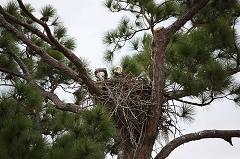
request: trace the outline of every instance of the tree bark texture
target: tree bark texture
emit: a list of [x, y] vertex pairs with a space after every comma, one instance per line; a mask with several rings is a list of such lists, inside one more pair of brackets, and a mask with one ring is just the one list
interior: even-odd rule
[[152, 107], [149, 109], [148, 114], [149, 117], [146, 125], [144, 130], [144, 134], [142, 140], [143, 141], [139, 144], [137, 149], [135, 153], [134, 153], [128, 149], [124, 149], [123, 154], [124, 158], [129, 159], [150, 159], [151, 157], [152, 149], [158, 134], [159, 129], [158, 125], [162, 114], [162, 108], [164, 101], [164, 93], [165, 77], [164, 73], [165, 67], [164, 69], [165, 61], [165, 52], [167, 45], [169, 41], [169, 34], [167, 34], [166, 29], [162, 28], [154, 31], [153, 40], [153, 66], [154, 64], [153, 73], [152, 95]]

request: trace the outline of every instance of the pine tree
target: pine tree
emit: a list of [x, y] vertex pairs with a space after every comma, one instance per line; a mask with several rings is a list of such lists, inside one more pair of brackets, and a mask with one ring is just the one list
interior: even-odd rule
[[[72, 109], [71, 107], [77, 104], [65, 104], [53, 92], [59, 87], [66, 91], [70, 90], [75, 95], [76, 103], [89, 96], [84, 87], [80, 85], [76, 85], [74, 81], [67, 76], [65, 72], [45, 63], [45, 60], [37, 55], [36, 51], [18, 39], [15, 33], [9, 31], [5, 28], [1, 26], [0, 35], [0, 44], [1, 52], [0, 56], [1, 80], [0, 119], [0, 159], [8, 158], [31, 159], [54, 159], [65, 158], [74, 159], [78, 158], [87, 159], [98, 159], [103, 158], [109, 151], [116, 133], [115, 129], [106, 109], [100, 103], [91, 109], [86, 109], [80, 112], [84, 108]], [[37, 35], [26, 28], [15, 23], [13, 27], [23, 36], [27, 37], [34, 46], [41, 48], [45, 55], [56, 63], [60, 63], [72, 71], [76, 69], [73, 63], [65, 57], [63, 53], [54, 46], [44, 41]], [[67, 35], [67, 30], [56, 15], [56, 11], [52, 6], [48, 5], [40, 10], [41, 15], [49, 20], [42, 23], [49, 25], [53, 31], [53, 38], [58, 40], [59, 44], [70, 50], [74, 50], [76, 46], [74, 39]], [[4, 7], [0, 8], [2, 18], [2, 13], [8, 16], [33, 29], [38, 30], [38, 33], [45, 36], [45, 31], [40, 29], [39, 25], [26, 15], [28, 14], [21, 10], [16, 2], [11, 1]], [[34, 10], [30, 4], [25, 4], [26, 10], [31, 14]], [[57, 101], [52, 102], [50, 98]], [[88, 73], [86, 68], [86, 75]]]
[[[236, 27], [240, 12], [240, 4], [238, 0], [170, 0], [162, 2], [151, 0], [106, 0], [105, 6], [113, 12], [126, 12], [130, 13], [130, 18], [124, 17], [117, 28], [106, 33], [104, 41], [109, 47], [104, 56], [107, 61], [111, 62], [115, 54], [120, 52], [124, 46], [130, 44], [132, 51], [121, 60], [123, 72], [114, 73], [114, 67], [111, 77], [102, 81], [95, 81], [85, 60], [77, 57], [73, 52], [76, 46], [74, 39], [67, 35], [67, 30], [57, 16], [56, 11], [52, 6], [47, 5], [40, 10], [40, 17], [35, 16], [35, 9], [29, 4], [23, 4], [22, 0], [17, 0], [0, 7], [0, 69], [1, 73], [0, 126], [0, 158], [71, 158], [97, 159], [103, 158], [109, 153], [125, 159], [149, 159], [153, 150], [153, 146], [157, 140], [161, 139], [171, 140], [178, 131], [177, 122], [182, 118], [188, 121], [193, 119], [194, 107], [207, 105], [217, 99], [232, 96], [235, 103], [240, 101], [240, 87], [231, 79], [233, 75], [239, 72], [240, 59], [238, 38]], [[164, 159], [177, 147], [187, 142], [207, 138], [220, 138], [232, 144], [231, 137], [240, 137], [240, 130], [207, 130], [196, 133], [188, 134], [175, 138], [163, 147], [154, 159]], [[59, 89], [73, 95], [76, 101], [68, 102], [60, 100], [55, 90]], [[170, 18], [176, 18], [174, 22], [166, 27], [157, 27]], [[187, 100], [182, 97], [190, 97], [196, 100]]]

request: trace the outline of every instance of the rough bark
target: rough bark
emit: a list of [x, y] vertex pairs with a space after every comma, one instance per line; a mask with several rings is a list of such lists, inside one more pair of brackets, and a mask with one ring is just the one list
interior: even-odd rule
[[231, 139], [234, 137], [240, 137], [240, 130], [205, 130], [199, 132], [187, 134], [179, 137], [175, 139], [170, 142], [165, 146], [162, 149], [155, 158], [156, 159], [164, 159], [169, 156], [170, 153], [176, 148], [183, 144], [188, 142], [193, 141], [210, 138], [218, 138], [222, 139], [226, 141], [231, 145], [233, 145]]
[[151, 157], [152, 148], [155, 142], [156, 138], [158, 134], [158, 123], [161, 117], [162, 111], [162, 106], [164, 102], [164, 93], [165, 77], [164, 73], [165, 69], [164, 70], [165, 58], [165, 51], [169, 40], [169, 36], [164, 28], [162, 28], [158, 30], [155, 30], [153, 37], [153, 51], [154, 49], [153, 56], [153, 61], [154, 65], [153, 72], [152, 96], [152, 103], [153, 103], [152, 107], [149, 111], [149, 117], [146, 128], [145, 132], [145, 136], [142, 143], [141, 147], [139, 149], [138, 154], [136, 158], [147, 159]]
[[149, 118], [146, 125], [142, 142], [139, 146], [136, 153], [132, 158], [143, 159], [147, 159], [151, 158], [152, 149], [158, 134], [158, 122], [161, 118], [162, 112], [162, 107], [164, 103], [164, 96], [165, 76], [165, 72], [164, 74], [165, 68], [164, 69], [165, 61], [165, 55], [166, 49], [170, 39], [170, 36], [180, 29], [183, 25], [193, 17], [202, 8], [207, 4], [209, 0], [201, 0], [196, 2], [194, 6], [184, 15], [178, 19], [171, 25], [165, 29], [165, 28], [156, 29], [153, 33], [153, 73], [152, 96], [152, 109], [149, 110], [148, 115], [149, 113]]
[[124, 159], [150, 159], [151, 157], [152, 149], [159, 131], [158, 127], [162, 112], [162, 106], [165, 101], [164, 100], [164, 95], [165, 77], [164, 73], [165, 55], [165, 51], [169, 40], [169, 36], [164, 28], [162, 28], [154, 31], [153, 40], [154, 38], [153, 45], [153, 51], [154, 49], [153, 60], [154, 65], [153, 72], [152, 95], [152, 107], [150, 107], [147, 113], [148, 113], [148, 118], [144, 129], [143, 136], [141, 139], [141, 141], [138, 145], [137, 149], [132, 149], [135, 147], [131, 147], [131, 142], [127, 140], [122, 142], [124, 142], [122, 150], [123, 154], [122, 155]]

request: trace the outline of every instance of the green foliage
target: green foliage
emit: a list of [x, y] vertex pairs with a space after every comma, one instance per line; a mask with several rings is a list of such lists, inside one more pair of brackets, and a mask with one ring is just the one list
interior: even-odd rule
[[7, 12], [15, 16], [18, 16], [19, 12], [19, 8], [17, 3], [14, 1], [9, 1], [6, 6], [5, 8]]
[[74, 38], [65, 38], [65, 40], [64, 38], [62, 42], [65, 47], [71, 50], [72, 50], [76, 49], [77, 45]]
[[79, 89], [74, 92], [75, 102], [75, 103], [79, 103], [84, 100], [87, 96], [87, 90], [82, 87], [79, 88]]
[[104, 57], [105, 61], [110, 62], [112, 61], [114, 56], [114, 52], [110, 50], [108, 50], [104, 53]]
[[230, 81], [229, 81], [227, 73], [224, 69], [222, 65], [216, 62], [209, 62], [209, 63], [199, 68], [198, 76], [199, 76], [201, 82], [205, 84], [202, 86], [204, 86], [211, 90], [216, 91], [220, 91], [228, 86]]
[[70, 133], [59, 136], [56, 141], [53, 145], [53, 148], [50, 154], [51, 158], [55, 159], [56, 158], [69, 158], [73, 159], [78, 158], [84, 159], [88, 158], [90, 159], [95, 158], [97, 159], [104, 158], [106, 151], [106, 147], [112, 144], [110, 141], [115, 135], [115, 130], [110, 118], [106, 110], [101, 105], [91, 110], [86, 111], [81, 114], [81, 118], [77, 118], [74, 125], [70, 130]]
[[65, 58], [63, 54], [60, 52], [51, 48], [48, 48], [47, 51], [48, 54], [55, 59], [59, 61], [61, 61]]
[[53, 6], [49, 5], [47, 5], [43, 7], [40, 12], [42, 15], [42, 17], [46, 17], [51, 18], [49, 17], [54, 17], [56, 13], [56, 11]]
[[132, 26], [131, 22], [130, 24], [130, 19], [126, 17], [123, 17], [120, 22], [117, 28], [114, 30], [110, 32], [107, 32], [103, 39], [103, 42], [108, 45], [112, 45], [110, 44], [115, 43], [117, 44], [115, 49], [119, 49], [123, 46], [119, 43], [121, 40], [120, 38], [127, 39], [130, 35], [131, 37], [131, 33], [130, 29]]
[[153, 11], [153, 15], [154, 14], [157, 21], [161, 21], [166, 20], [170, 17], [172, 16], [173, 17], [178, 16], [180, 11], [180, 7], [178, 3], [174, 0], [169, 0], [171, 1], [167, 1], [163, 4], [156, 5], [156, 6]]
[[18, 158], [22, 159], [25, 158], [29, 159], [33, 157], [37, 159], [43, 159], [46, 151], [48, 147], [41, 134], [33, 121], [30, 117], [26, 115], [27, 111], [16, 99], [3, 97], [2, 96], [0, 104], [0, 110], [1, 114], [0, 119], [0, 158]]
[[219, 91], [227, 87], [229, 83], [228, 75], [226, 70], [224, 70], [224, 66], [217, 61], [214, 61], [211, 56], [210, 48], [208, 48], [207, 42], [204, 44], [203, 40], [197, 44], [194, 43], [198, 42], [196, 37], [194, 35], [194, 41], [193, 41], [191, 37], [184, 40], [180, 38], [179, 42], [171, 45], [173, 46], [169, 49], [169, 53], [167, 55], [167, 63], [168, 61], [167, 70], [168, 70], [167, 75], [168, 79], [181, 85], [185, 87], [184, 88], [192, 93], [192, 95], [196, 95], [204, 90], [208, 90]]
[[[239, 2], [235, 1], [230, 2], [216, 1], [212, 0], [209, 4], [192, 19], [192, 27], [188, 32], [181, 30], [171, 37], [171, 41], [167, 48], [166, 61], [166, 77], [168, 81], [179, 85], [193, 96], [200, 96], [202, 92], [211, 90], [217, 94], [229, 88], [232, 84], [231, 78], [229, 76], [229, 69], [234, 69], [237, 62], [235, 57], [238, 57], [236, 48], [238, 47], [236, 42], [238, 38], [233, 26], [237, 17], [239, 9]], [[146, 72], [151, 79], [152, 65], [151, 60], [152, 52], [151, 35], [150, 38], [134, 39], [130, 41], [131, 49], [136, 52], [132, 55], [125, 56], [121, 61], [124, 72], [129, 73], [138, 77], [142, 72]], [[139, 0], [134, 1], [126, 1], [133, 6], [132, 10], [137, 9], [137, 5], [141, 5], [148, 13], [152, 13], [156, 19], [157, 23], [165, 20], [171, 17], [175, 17], [185, 12], [194, 4], [194, 1], [187, 1], [183, 0], [179, 1], [168, 1], [164, 3], [158, 3], [151, 1], [146, 2]], [[114, 44], [117, 39], [121, 38], [114, 35], [114, 31], [110, 33], [106, 34], [105, 42], [109, 45]], [[121, 11], [121, 3], [117, 3], [116, 1], [107, 1], [106, 4], [110, 9], [114, 4], [118, 4]], [[112, 55], [107, 57], [114, 57], [114, 50], [108, 55]], [[137, 15], [136, 20], [140, 17]], [[128, 21], [128, 25], [132, 22]], [[135, 14], [133, 10], [132, 13]], [[122, 23], [121, 21], [119, 27]]]
[[[103, 106], [98, 106], [95, 108], [86, 111], [79, 115], [61, 111], [54, 109], [50, 103], [45, 104], [43, 103], [38, 103], [41, 101], [39, 94], [33, 89], [30, 86], [22, 84], [18, 84], [17, 89], [14, 93], [14, 97], [2, 96], [0, 104], [0, 158], [10, 158], [29, 159], [33, 157], [37, 159], [60, 158], [68, 158], [75, 159], [80, 158], [84, 159], [88, 158], [90, 159], [95, 158], [97, 159], [104, 158], [107, 152], [106, 148], [112, 145], [112, 141], [116, 134], [116, 132], [108, 113]], [[38, 105], [39, 104], [39, 109], [33, 109], [36, 107], [32, 104]], [[48, 135], [43, 137], [42, 133]]]
[[16, 70], [17, 66], [16, 63], [12, 62], [12, 58], [7, 55], [1, 54], [0, 55], [0, 67], [5, 68], [9, 70]]
[[122, 58], [121, 63], [122, 69], [123, 67], [124, 72], [129, 73], [135, 76], [137, 76], [144, 72], [146, 72], [150, 78], [152, 73], [151, 52], [152, 54], [151, 49], [152, 38], [150, 35], [146, 34], [145, 34], [142, 39], [134, 39], [131, 43], [133, 50], [137, 51], [137, 53], [132, 56], [129, 56], [129, 55]]
[[[64, 89], [77, 84], [63, 72], [45, 63], [45, 61], [38, 56], [36, 52], [17, 39], [16, 35], [0, 27], [0, 64], [1, 70], [6, 70], [21, 75], [26, 75], [22, 63], [28, 68], [29, 72], [32, 76], [31, 81], [13, 76], [8, 73], [1, 73], [1, 83], [6, 86], [1, 86], [1, 90], [4, 90], [5, 94], [1, 94], [0, 101], [0, 159], [10, 158], [29, 159], [44, 159], [65, 158], [76, 159], [80, 158], [87, 159], [103, 159], [108, 152], [113, 143], [116, 131], [107, 111], [103, 106], [94, 106], [88, 110], [79, 114], [75, 114], [58, 110], [55, 107], [52, 101], [43, 97], [36, 87], [31, 84], [34, 82], [45, 91], [53, 92], [60, 87]], [[67, 31], [56, 15], [56, 11], [52, 6], [48, 5], [40, 9], [43, 18], [48, 18], [44, 22], [48, 23], [51, 31], [53, 31], [53, 36], [64, 46], [68, 49], [73, 50], [76, 48], [76, 43], [74, 38], [68, 36]], [[75, 65], [66, 58], [56, 47], [49, 44], [27, 29], [14, 24], [13, 26], [34, 44], [39, 47], [54, 59], [76, 71]], [[7, 12], [13, 15], [20, 20], [27, 23], [41, 32], [38, 25], [33, 21], [23, 12], [19, 8], [17, 2], [11, 1], [4, 8]], [[74, 94], [76, 98], [76, 104], [89, 96], [86, 89], [77, 85], [78, 90]], [[91, 77], [91, 71], [86, 60], [81, 58], [81, 60]], [[30, 4], [24, 5], [28, 11], [32, 13], [35, 11]]]
[[37, 111], [41, 109], [42, 103], [42, 97], [40, 93], [38, 92], [32, 87], [31, 86], [21, 82], [17, 83], [16, 83], [14, 92], [13, 93], [15, 94], [15, 98], [19, 103], [20, 104], [26, 109], [30, 111]]
[[58, 25], [60, 26], [56, 26], [54, 29], [54, 36], [58, 39], [60, 39], [66, 36], [67, 34], [67, 28], [63, 27], [65, 26]]
[[[54, 109], [54, 104], [48, 99], [43, 98], [42, 94], [35, 89], [28, 80], [10, 77], [8, 73], [2, 73], [0, 82], [10, 86], [9, 90], [2, 87], [7, 94], [1, 95], [0, 102], [0, 159], [10, 158], [29, 159], [59, 159], [63, 158], [76, 159], [102, 159], [114, 146], [116, 131], [107, 111], [104, 106], [94, 106], [79, 114], [75, 114]], [[239, 69], [239, 51], [238, 36], [234, 27], [240, 12], [239, 0], [211, 0], [207, 6], [191, 19], [190, 30], [182, 29], [172, 36], [167, 48], [165, 69], [166, 81], [172, 85], [176, 85], [187, 94], [193, 97], [200, 97], [207, 93], [206, 100], [212, 95], [218, 95], [230, 90], [235, 96], [235, 101], [240, 103], [240, 87], [234, 88], [230, 75], [232, 70]], [[126, 9], [134, 16], [123, 17], [116, 29], [107, 32], [103, 39], [108, 48], [104, 57], [108, 62], [112, 62], [115, 52], [119, 52], [126, 44], [130, 44], [132, 55], [124, 56], [121, 62], [124, 72], [137, 77], [143, 73], [152, 79], [153, 64], [152, 59], [154, 55], [152, 48], [152, 35], [149, 34], [156, 25], [170, 18], [177, 18], [194, 5], [195, 0], [169, 0], [162, 3], [152, 0], [128, 0], [124, 1], [106, 0], [105, 4], [112, 12], [119, 12]], [[46, 91], [53, 92], [58, 88], [76, 86], [73, 93], [77, 105], [89, 96], [87, 89], [77, 84], [63, 72], [46, 64], [44, 60], [37, 56], [35, 51], [24, 44], [11, 33], [0, 27], [0, 67], [21, 75], [25, 71], [17, 65], [16, 57], [26, 65], [33, 76], [32, 80]], [[56, 39], [67, 48], [73, 51], [76, 47], [76, 41], [67, 35], [67, 28], [60, 22], [55, 10], [50, 4], [40, 10], [42, 18], [47, 18], [46, 22]], [[77, 72], [75, 65], [71, 62], [55, 47], [45, 42], [40, 38], [25, 28], [12, 24], [34, 44], [41, 48], [49, 55], [60, 63], [65, 65]], [[34, 22], [24, 13], [20, 9], [15, 1], [10, 1], [4, 8], [7, 12], [39, 30], [39, 25]], [[181, 105], [176, 115], [188, 121], [194, 120], [192, 117], [195, 113], [193, 107], [186, 105]], [[86, 60], [80, 59], [91, 76], [91, 71]], [[30, 4], [26, 4], [26, 8], [31, 14], [35, 11]], [[162, 133], [167, 134], [169, 129], [165, 128]], [[141, 31], [149, 31], [145, 34], [137, 34]]]
[[136, 76], [141, 74], [142, 71], [143, 73], [144, 68], [142, 68], [140, 64], [139, 65], [137, 59], [133, 58], [135, 57], [131, 58], [130, 56], [125, 56], [122, 60], [122, 65], [121, 63], [123, 70], [127, 73], [132, 74]]
[[4, 30], [1, 30], [0, 45], [0, 47], [6, 49], [11, 47], [15, 47], [16, 48], [15, 44], [16, 40], [16, 39], [13, 34], [8, 32]]
[[[29, 4], [24, 4], [27, 11], [31, 13], [32, 13], [36, 10], [31, 6], [30, 2]], [[20, 13], [23, 14], [25, 15], [25, 13]]]
[[228, 48], [231, 47], [235, 47], [233, 46], [234, 42], [234, 39], [233, 32], [232, 28], [230, 24], [231, 22], [226, 18], [228, 17], [220, 17], [211, 22], [208, 27], [209, 32], [213, 33], [212, 34], [215, 46], [216, 47], [220, 49]]
[[35, 78], [40, 79], [45, 77], [49, 75], [50, 74], [51, 74], [53, 73], [48, 71], [54, 69], [50, 66], [41, 61], [40, 61], [36, 64], [38, 64], [37, 71], [35, 73]]
[[179, 108], [177, 115], [180, 117], [181, 117], [181, 119], [187, 122], [191, 122], [195, 119], [193, 117], [195, 114], [195, 110], [193, 106], [184, 104]]

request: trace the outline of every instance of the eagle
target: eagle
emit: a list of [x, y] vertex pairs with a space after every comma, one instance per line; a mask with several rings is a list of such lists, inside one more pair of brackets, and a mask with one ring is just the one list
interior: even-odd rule
[[122, 75], [122, 67], [118, 66], [116, 67], [114, 67], [113, 70], [114, 71], [112, 71], [114, 76], [117, 77]]
[[108, 79], [108, 74], [106, 68], [98, 68], [96, 69], [95, 69], [94, 73], [96, 78], [98, 81], [102, 81]]

